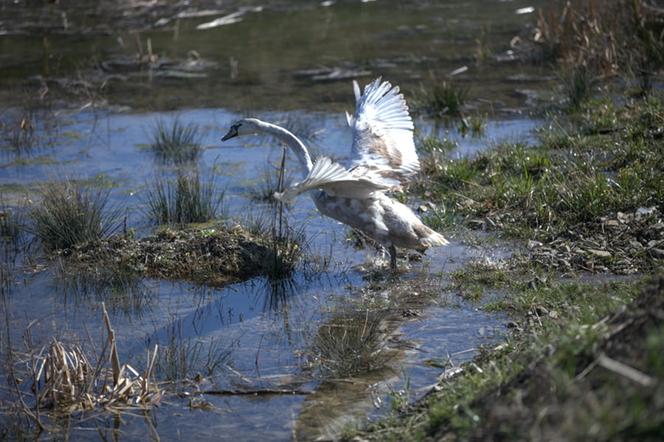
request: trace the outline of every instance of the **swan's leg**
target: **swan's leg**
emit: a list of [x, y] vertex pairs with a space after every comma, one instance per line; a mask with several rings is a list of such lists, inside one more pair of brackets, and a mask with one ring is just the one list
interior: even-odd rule
[[397, 253], [396, 248], [393, 244], [389, 247], [390, 261], [390, 266], [391, 270], [395, 271], [397, 268]]

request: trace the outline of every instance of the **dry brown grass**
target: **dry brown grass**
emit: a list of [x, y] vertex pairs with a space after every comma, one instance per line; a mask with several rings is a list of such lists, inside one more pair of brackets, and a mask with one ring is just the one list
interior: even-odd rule
[[568, 67], [582, 65], [601, 76], [625, 75], [639, 78], [642, 82], [646, 81], [664, 65], [664, 27], [657, 12], [650, 7], [648, 3], [641, 0], [568, 0], [551, 2], [539, 10], [538, 21], [531, 38], [541, 53], [540, 57], [546, 60], [555, 60]]
[[159, 402], [162, 394], [157, 384], [151, 379], [157, 355], [157, 347], [148, 357], [148, 366], [142, 374], [128, 364], [120, 364], [116, 346], [115, 333], [111, 325], [105, 306], [103, 306], [103, 314], [108, 334], [108, 344], [110, 348], [110, 369], [104, 367], [102, 356], [97, 364], [92, 364], [84, 351], [77, 344], [67, 345], [54, 338], [51, 343], [43, 348], [35, 360], [34, 369], [34, 390], [39, 408], [52, 410], [62, 413], [68, 413], [99, 408], [112, 409], [121, 409], [129, 407], [147, 407]]

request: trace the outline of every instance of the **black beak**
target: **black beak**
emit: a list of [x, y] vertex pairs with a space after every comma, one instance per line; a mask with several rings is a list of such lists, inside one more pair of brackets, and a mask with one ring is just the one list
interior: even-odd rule
[[221, 140], [224, 141], [226, 141], [237, 136], [238, 134], [237, 129], [233, 127], [231, 127], [227, 133], [227, 134], [223, 136]]

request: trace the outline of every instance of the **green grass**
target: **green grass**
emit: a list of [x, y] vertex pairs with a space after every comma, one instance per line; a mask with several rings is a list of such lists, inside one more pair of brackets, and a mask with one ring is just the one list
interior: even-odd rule
[[427, 136], [416, 138], [418, 150], [426, 154], [446, 154], [458, 147], [458, 144], [454, 141], [447, 138], [440, 138], [434, 135], [429, 135]]
[[110, 209], [108, 204], [109, 190], [88, 188], [75, 181], [70, 180], [46, 185], [40, 189], [41, 202], [34, 205], [29, 215], [31, 219], [36, 237], [40, 240], [45, 249], [51, 251], [62, 249], [67, 249], [84, 242], [97, 240], [108, 236], [119, 227], [119, 214], [117, 210]]
[[160, 177], [156, 177], [149, 189], [147, 195], [147, 213], [150, 220], [157, 224], [181, 225], [193, 223], [202, 223], [214, 219], [220, 214], [224, 196], [224, 192], [219, 190], [213, 177], [204, 180], [197, 171], [187, 173], [181, 171], [175, 179], [171, 180]]
[[510, 272], [500, 266], [487, 264], [479, 262], [475, 262], [467, 265], [451, 274], [452, 284], [452, 289], [466, 299], [473, 300], [478, 300], [482, 298], [486, 289], [504, 289], [515, 283], [511, 278]]
[[182, 322], [173, 319], [166, 328], [166, 344], [161, 346], [156, 363], [156, 372], [159, 379], [174, 383], [178, 388], [182, 382], [195, 380], [197, 378], [208, 377], [212, 376], [226, 364], [232, 355], [232, 345], [225, 345], [219, 340], [213, 337], [208, 339], [198, 338], [194, 339], [183, 336]]
[[291, 185], [292, 181], [289, 177], [285, 177], [282, 183], [279, 177], [280, 172], [278, 168], [273, 168], [272, 165], [268, 165], [265, 170], [263, 175], [255, 186], [249, 190], [249, 197], [253, 200], [258, 202], [275, 203], [278, 201], [274, 198], [274, 193], [281, 191]]
[[[445, 212], [430, 214], [431, 223], [444, 225], [446, 219], [465, 220], [471, 227], [481, 225], [523, 239], [535, 239], [546, 243], [568, 236], [572, 233], [591, 236], [600, 243], [613, 241], [611, 235], [600, 231], [607, 219], [616, 219], [619, 213], [634, 213], [641, 208], [655, 207], [659, 214], [664, 212], [664, 151], [660, 147], [664, 110], [661, 99], [652, 97], [646, 100], [634, 100], [627, 106], [619, 107], [603, 101], [592, 100], [566, 121], [540, 133], [541, 145], [529, 146], [517, 143], [500, 145], [473, 158], [443, 159], [429, 155], [423, 159], [424, 177], [415, 188], [422, 196], [445, 208]], [[630, 256], [648, 267], [656, 263], [647, 257]], [[654, 229], [659, 215], [655, 215], [650, 226]], [[644, 235], [657, 235], [653, 232]]]
[[182, 163], [195, 161], [200, 156], [201, 150], [200, 141], [201, 137], [199, 125], [192, 123], [185, 124], [178, 117], [168, 122], [161, 119], [156, 121], [152, 129], [150, 144], [150, 148], [158, 159], [164, 162]]

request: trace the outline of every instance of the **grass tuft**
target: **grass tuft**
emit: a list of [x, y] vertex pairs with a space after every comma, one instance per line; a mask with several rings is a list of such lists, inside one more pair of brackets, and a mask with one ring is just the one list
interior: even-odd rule
[[563, 68], [559, 75], [560, 81], [562, 85], [562, 91], [567, 100], [570, 110], [578, 110], [582, 104], [588, 101], [592, 96], [594, 89], [597, 84], [597, 79], [591, 68], [582, 64], [580, 65], [574, 65]]
[[201, 138], [199, 125], [192, 123], [185, 124], [178, 117], [169, 122], [161, 119], [156, 121], [153, 127], [151, 137], [150, 147], [158, 159], [164, 162], [182, 163], [195, 161], [200, 155], [202, 149], [200, 143]]
[[306, 239], [302, 228], [297, 229], [290, 226], [277, 212], [273, 217], [265, 214], [248, 216], [243, 223], [251, 234], [257, 237], [267, 239], [268, 246], [271, 250], [271, 254], [262, 262], [263, 272], [269, 279], [274, 281], [286, 279], [292, 276], [297, 264], [305, 253]]
[[281, 181], [279, 168], [275, 168], [270, 164], [268, 164], [262, 177], [255, 187], [249, 190], [249, 196], [253, 201], [276, 204], [277, 200], [274, 198], [274, 194], [283, 190], [291, 185], [292, 181], [291, 177], [285, 176], [282, 183]]
[[108, 236], [119, 227], [119, 213], [115, 210], [108, 210], [109, 191], [104, 189], [93, 189], [84, 187], [81, 183], [71, 180], [50, 184], [41, 188], [41, 203], [33, 208], [30, 212], [30, 217], [33, 223], [35, 233], [45, 248], [50, 251], [70, 248], [81, 243], [100, 239]]
[[148, 215], [151, 221], [157, 224], [180, 225], [206, 222], [215, 218], [220, 214], [224, 195], [224, 191], [219, 191], [212, 175], [207, 180], [203, 180], [198, 171], [188, 173], [180, 172], [174, 180], [170, 180], [157, 176], [148, 191], [147, 196]]
[[417, 106], [428, 115], [434, 117], [446, 117], [444, 116], [457, 117], [462, 116], [464, 106], [468, 98], [469, 93], [469, 89], [464, 87], [459, 86], [450, 81], [437, 82], [431, 87], [427, 89], [422, 88], [419, 96], [416, 100]]

